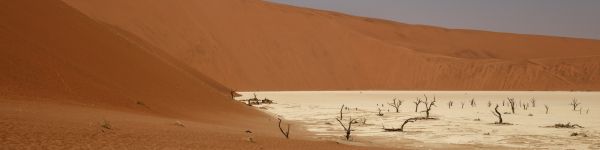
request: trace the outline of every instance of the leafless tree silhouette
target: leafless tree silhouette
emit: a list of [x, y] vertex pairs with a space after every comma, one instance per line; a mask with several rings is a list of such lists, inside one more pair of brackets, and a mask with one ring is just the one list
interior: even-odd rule
[[290, 131], [289, 132], [290, 128], [290, 124], [287, 124], [287, 128], [285, 132], [284, 131], [281, 126], [282, 120], [279, 118], [278, 117], [279, 123], [278, 125], [281, 132], [286, 138], [287, 139], [289, 139], [289, 133]]
[[402, 104], [402, 100], [398, 100], [395, 98], [394, 98], [392, 103], [389, 103], [387, 104], [395, 108], [397, 114], [398, 112], [399, 114], [399, 109]]
[[507, 98], [509, 103], [509, 105], [511, 108], [512, 113], [514, 114], [515, 112], [515, 102], [514, 98]]
[[347, 127], [343, 121], [343, 115], [342, 111], [344, 107], [342, 104], [342, 109], [340, 111], [340, 117], [335, 119], [340, 123], [340, 124], [343, 128], [345, 132], [345, 136], [346, 140], [348, 140], [350, 139], [351, 131], [352, 131], [351, 127], [354, 122], [356, 122], [357, 119], [352, 119], [351, 115], [348, 120]]
[[495, 113], [494, 111], [491, 112], [495, 115], [494, 116], [498, 117], [498, 122], [495, 123], [499, 124], [502, 124], [503, 122], [502, 115], [498, 110], [499, 105], [496, 105], [495, 109]]
[[571, 103], [569, 104], [573, 107], [573, 111], [576, 111], [576, 108], [582, 103], [578, 102], [578, 100], [574, 98], [573, 98]]
[[418, 108], [419, 104], [421, 104], [423, 102], [418, 96], [416, 100], [417, 101], [412, 102], [415, 103], [416, 107], [415, 105], [415, 112], [418, 112]]
[[424, 94], [425, 100], [426, 101], [422, 103], [424, 103], [426, 108], [425, 113], [426, 111], [426, 117], [424, 118], [428, 119], [430, 118], [429, 115], [430, 117], [430, 112], [432, 108], [432, 106], [435, 106], [436, 98], [435, 96], [434, 96], [432, 101], [430, 102], [428, 101], [428, 97], [425, 95]]
[[400, 128], [387, 128], [383, 127], [384, 130], [387, 131], [398, 131], [402, 132], [404, 131], [403, 129], [407, 123], [411, 122], [415, 122], [415, 121], [419, 119], [417, 118], [408, 118], [410, 119], [406, 119], [403, 124], [402, 124]]

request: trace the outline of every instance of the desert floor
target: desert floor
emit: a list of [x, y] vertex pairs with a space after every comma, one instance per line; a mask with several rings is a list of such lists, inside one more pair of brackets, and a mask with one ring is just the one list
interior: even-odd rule
[[[503, 92], [439, 91], [412, 91], [408, 92], [392, 91], [308, 92], [246, 92], [240, 99], [249, 99], [255, 93], [259, 99], [268, 98], [274, 100], [276, 104], [265, 104], [256, 106], [276, 116], [304, 124], [308, 130], [315, 134], [312, 138], [337, 141], [344, 141], [344, 131], [335, 118], [339, 116], [339, 112], [342, 104], [349, 108], [343, 110], [346, 122], [349, 117], [356, 118], [358, 123], [353, 125], [352, 142], [369, 145], [383, 145], [391, 147], [430, 148], [435, 148], [451, 146], [470, 146], [482, 148], [536, 148], [559, 149], [600, 149], [600, 117], [598, 111], [600, 104], [597, 100], [600, 96], [598, 92]], [[418, 97], [425, 101], [424, 93], [430, 102], [436, 96], [436, 106], [432, 107], [431, 116], [438, 120], [419, 120], [407, 124], [403, 132], [384, 132], [382, 126], [389, 128], [399, 128], [405, 119], [424, 116], [425, 106], [421, 103], [416, 113], [414, 101]], [[504, 125], [494, 124], [498, 119], [491, 113], [497, 103], [504, 121], [513, 125]], [[545, 127], [560, 123], [568, 123], [582, 125], [584, 128], [563, 128]], [[389, 104], [394, 97], [403, 101], [398, 114]], [[515, 98], [516, 109], [512, 115], [507, 98]], [[575, 97], [581, 104], [577, 107], [575, 112], [570, 104]], [[376, 115], [381, 108], [383, 116]], [[453, 106], [448, 106], [448, 101], [453, 101]], [[474, 99], [475, 105], [471, 106], [471, 99]], [[546, 114], [545, 104], [550, 108]], [[530, 99], [535, 99], [535, 107]], [[579, 133], [579, 136], [572, 136], [573, 133]], [[525, 110], [522, 105], [530, 106]]]

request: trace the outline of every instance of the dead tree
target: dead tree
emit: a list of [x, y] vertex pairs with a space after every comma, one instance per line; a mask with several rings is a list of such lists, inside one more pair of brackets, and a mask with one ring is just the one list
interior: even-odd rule
[[278, 125], [281, 132], [286, 138], [287, 139], [289, 139], [289, 136], [290, 124], [287, 124], [287, 128], [285, 132], [284, 131], [281, 126], [282, 120], [279, 118], [278, 117], [279, 123]]
[[536, 107], [536, 100], [533, 96], [530, 101], [531, 101], [532, 107]]
[[432, 108], [432, 106], [435, 106], [436, 98], [434, 95], [433, 100], [434, 101], [429, 102], [427, 96], [423, 95], [425, 96], [425, 101], [424, 103], [426, 108], [425, 113], [426, 111], [426, 117], [424, 118], [428, 119], [431, 117], [429, 117], [430, 115], [430, 111]]
[[453, 103], [453, 101], [449, 101], [448, 104], [448, 108], [450, 109], [452, 107]]
[[470, 104], [472, 107], [476, 107], [476, 104], [473, 97], [470, 102]]
[[589, 108], [586, 109], [586, 114], [589, 114]]
[[421, 104], [423, 101], [419, 98], [417, 96], [417, 100], [412, 103], [415, 103], [416, 107], [415, 105], [415, 112], [418, 112], [418, 108], [419, 104]]
[[573, 98], [571, 103], [569, 104], [573, 107], [573, 111], [576, 111], [576, 108], [582, 103], [578, 102], [578, 100], [574, 98]]
[[546, 110], [545, 113], [548, 114], [549, 106], [548, 105], [544, 105]]
[[403, 129], [408, 122], [414, 122], [418, 119], [416, 118], [410, 118], [406, 120], [405, 121], [401, 126], [400, 131], [403, 131]]
[[514, 98], [507, 98], [510, 106], [511, 108], [512, 113], [515, 114], [515, 102]]
[[[349, 140], [350, 138], [351, 130], [352, 132], [351, 125], [355, 122], [356, 122], [357, 119], [352, 119], [351, 115], [349, 118], [349, 122], [347, 123], [347, 127], [343, 121], [343, 114], [341, 110], [340, 113], [340, 117], [335, 119], [340, 123], [340, 124], [343, 128], [345, 132], [345, 136], [346, 140]], [[343, 107], [342, 108], [343, 110]]]
[[396, 109], [396, 113], [399, 113], [399, 109], [402, 104], [402, 100], [398, 100], [397, 102], [395, 97], [393, 100], [393, 103], [388, 103], [388, 104]]
[[387, 128], [383, 127], [384, 130], [387, 131], [398, 131], [402, 132], [404, 131], [403, 129], [407, 123], [411, 122], [415, 122], [415, 121], [419, 119], [417, 118], [408, 118], [410, 119], [406, 119], [403, 124], [402, 124], [400, 128]]
[[502, 101], [502, 106], [505, 106], [505, 100]]
[[522, 106], [524, 110], [528, 110], [529, 104], [529, 103], [524, 104], [526, 103], [522, 104]]
[[342, 107], [340, 109], [340, 114], [339, 118], [342, 119], [343, 119], [343, 110], [345, 107], [343, 104]]
[[381, 108], [378, 108], [378, 112], [377, 116], [383, 116], [385, 114], [381, 113]]
[[493, 110], [492, 113], [493, 115], [494, 113], [494, 116], [498, 117], [499, 121], [498, 119], [498, 122], [495, 123], [499, 124], [503, 124], [503, 120], [501, 115], [502, 115], [498, 110], [499, 105], [496, 105], [495, 109], [495, 113]]
[[491, 107], [492, 104], [491, 101], [488, 101], [488, 107]]
[[461, 109], [464, 109], [465, 102], [461, 102]]

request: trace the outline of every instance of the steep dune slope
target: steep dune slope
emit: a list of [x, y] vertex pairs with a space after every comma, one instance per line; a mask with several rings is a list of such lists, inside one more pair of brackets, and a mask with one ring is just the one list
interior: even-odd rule
[[[326, 90], [362, 89], [447, 90], [600, 90], [598, 72], [577, 70], [598, 70], [600, 60], [596, 59], [600, 54], [600, 41], [592, 40], [511, 34], [464, 30], [455, 30], [416, 25], [411, 25], [375, 19], [356, 17], [330, 12], [273, 4], [262, 1], [237, 0], [221, 1], [155, 1], [149, 2], [138, 0], [125, 1], [111, 0], [98, 0], [86, 1], [64, 0], [94, 18], [135, 34], [151, 44], [229, 87], [241, 90]], [[569, 64], [569, 68], [553, 65], [561, 63]], [[552, 59], [552, 61], [537, 61], [530, 63], [536, 59]], [[584, 61], [572, 61], [582, 56]]]
[[[228, 98], [229, 90], [221, 86], [211, 84], [201, 77], [187, 72], [173, 63], [169, 63], [155, 55], [122, 37], [115, 34], [105, 26], [94, 21], [68, 7], [60, 9], [44, 9], [45, 6], [36, 2], [25, 2], [13, 3], [6, 1], [6, 7], [2, 9], [2, 24], [0, 30], [2, 34], [2, 73], [3, 93], [26, 96], [37, 96], [58, 99], [75, 99], [92, 103], [105, 104], [109, 106], [135, 106], [137, 101], [156, 106], [159, 110], [164, 109], [167, 114], [178, 112], [182, 109], [206, 109], [211, 112], [220, 108], [214, 106], [223, 106], [232, 105]], [[45, 2], [52, 7], [66, 7], [62, 3]], [[33, 13], [28, 12], [32, 10], [40, 10]]]
[[[333, 142], [320, 142], [303, 139], [304, 135], [302, 128], [292, 128], [293, 139], [287, 140], [280, 134], [272, 117], [232, 100], [230, 96], [229, 89], [193, 70], [129, 33], [95, 21], [89, 18], [61, 1], [55, 0], [36, 1], [30, 0], [2, 0], [0, 4], [0, 149], [266, 149], [368, 149], [363, 147], [357, 147], [337, 144]], [[253, 142], [248, 141], [248, 137], [253, 137]], [[246, 133], [250, 129], [252, 134]]]

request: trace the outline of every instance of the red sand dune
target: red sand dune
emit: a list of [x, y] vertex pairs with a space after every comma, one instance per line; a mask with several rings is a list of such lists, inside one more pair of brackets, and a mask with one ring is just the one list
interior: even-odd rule
[[447, 29], [436, 27], [405, 24], [382, 20], [350, 16], [338, 13], [294, 7], [253, 0], [203, 1], [183, 0], [179, 1], [109, 0], [92, 0], [86, 1], [64, 0], [93, 18], [129, 32], [225, 85], [238, 90], [363, 90], [367, 89], [416, 90], [600, 90], [600, 41], [594, 40], [488, 32], [483, 31]]
[[[535, 36], [448, 29], [403, 24], [249, 0], [197, 1], [90, 0], [86, 1], [64, 0], [0, 0], [0, 149], [65, 149], [69, 148], [106, 149], [366, 149], [360, 147], [308, 140], [300, 127], [294, 126], [291, 140], [285, 140], [280, 134], [272, 117], [230, 99], [230, 88], [240, 90], [276, 90], [419, 89], [532, 90], [600, 90], [600, 41], [590, 40]], [[111, 122], [112, 129], [104, 129], [99, 125], [105, 120]], [[248, 129], [253, 131], [254, 143], [246, 141]], [[176, 121], [184, 122], [185, 128], [174, 125]]]
[[[293, 140], [285, 140], [277, 128], [276, 123], [272, 117], [230, 99], [229, 89], [191, 69], [154, 47], [124, 31], [91, 19], [61, 1], [55, 0], [36, 1], [30, 0], [0, 0], [0, 149], [197, 149], [348, 149], [364, 149], [366, 148], [341, 145], [333, 142], [320, 142], [304, 139], [301, 127], [292, 128]], [[252, 130], [255, 143], [248, 142], [246, 138], [250, 136], [245, 130]], [[105, 129], [100, 126], [105, 120], [110, 123], [112, 129]], [[178, 121], [182, 122], [185, 127], [174, 125]]]

